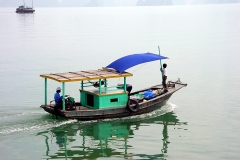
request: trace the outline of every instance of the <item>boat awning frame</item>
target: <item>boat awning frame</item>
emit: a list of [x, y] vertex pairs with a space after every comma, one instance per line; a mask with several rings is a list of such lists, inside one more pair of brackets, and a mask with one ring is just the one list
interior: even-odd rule
[[107, 66], [106, 67], [106, 68], [110, 68], [114, 69], [120, 73], [121, 73], [128, 69], [132, 67], [140, 64], [149, 62], [159, 60], [161, 61], [161, 59], [168, 59], [168, 57], [166, 57], [152, 53], [148, 52], [147, 53], [143, 53], [131, 54], [120, 58], [116, 60]]
[[101, 69], [97, 69], [99, 70], [80, 71], [74, 72], [56, 73], [52, 74], [53, 73], [47, 74], [41, 74], [40, 77], [54, 80], [60, 82], [73, 82], [89, 80], [110, 79], [108, 78], [120, 78], [133, 76], [133, 74], [126, 72], [120, 73], [113, 70]]

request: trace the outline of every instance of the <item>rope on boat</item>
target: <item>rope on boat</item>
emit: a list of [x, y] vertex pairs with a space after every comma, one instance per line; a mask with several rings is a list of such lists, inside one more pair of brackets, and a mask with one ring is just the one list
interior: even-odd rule
[[136, 71], [145, 65], [147, 64], [145, 63], [142, 65], [132, 72], [132, 73]]

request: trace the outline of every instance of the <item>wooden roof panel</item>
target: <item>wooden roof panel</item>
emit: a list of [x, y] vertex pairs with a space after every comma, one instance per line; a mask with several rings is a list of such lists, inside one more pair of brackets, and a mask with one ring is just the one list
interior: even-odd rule
[[72, 82], [76, 81], [93, 80], [100, 79], [117, 78], [133, 76], [131, 73], [126, 72], [120, 73], [112, 71], [101, 69], [98, 70], [80, 71], [75, 72], [71, 72], [48, 74], [43, 74], [39, 76], [41, 77], [51, 79], [60, 82]]

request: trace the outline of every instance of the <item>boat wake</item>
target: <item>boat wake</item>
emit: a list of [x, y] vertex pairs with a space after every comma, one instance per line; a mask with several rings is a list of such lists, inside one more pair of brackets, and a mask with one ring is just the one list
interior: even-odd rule
[[177, 109], [177, 105], [173, 104], [169, 102], [166, 103], [166, 104], [159, 109], [149, 113], [147, 113], [140, 115], [133, 116], [121, 118], [111, 119], [109, 119], [97, 120], [100, 121], [104, 122], [109, 121], [120, 121], [118, 122], [122, 121], [124, 122], [125, 121], [135, 121], [147, 119], [157, 117], [165, 114], [169, 112], [172, 112], [176, 107]]
[[68, 124], [77, 122], [77, 120], [57, 119], [51, 117], [53, 116], [50, 116], [43, 112], [26, 112], [24, 113], [19, 113], [11, 115], [0, 117], [0, 135], [3, 134], [11, 134], [19, 132], [32, 132], [38, 130], [49, 129], [47, 128], [57, 127]]
[[29, 115], [38, 114], [46, 114], [42, 112], [25, 112], [23, 113], [19, 113], [11, 115], [5, 116], [0, 117], [0, 121], [4, 119], [6, 119], [18, 117]]
[[138, 121], [146, 119], [152, 118], [163, 115], [174, 110], [177, 106], [176, 105], [169, 102], [166, 103], [166, 104], [159, 109], [152, 112], [140, 115], [132, 116], [123, 118], [109, 119], [98, 120], [86, 121], [79, 121], [75, 119], [55, 119], [55, 117], [47, 114], [43, 112], [33, 112], [17, 113], [17, 114], [0, 117], [0, 134], [4, 135], [17, 133], [22, 132], [31, 132], [53, 128], [75, 123], [78, 125], [90, 124], [94, 123], [105, 122], [115, 122]]

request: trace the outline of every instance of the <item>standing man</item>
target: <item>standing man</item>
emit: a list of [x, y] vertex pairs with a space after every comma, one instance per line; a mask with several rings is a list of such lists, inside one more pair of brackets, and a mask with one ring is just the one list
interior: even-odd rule
[[166, 69], [167, 65], [165, 62], [163, 65], [163, 69], [162, 70], [162, 66], [160, 70], [161, 70], [163, 78], [162, 76], [162, 80], [164, 80], [162, 82], [164, 89], [165, 92], [169, 91], [166, 89], [168, 89], [166, 81], [167, 79], [167, 70]]
[[54, 95], [55, 105], [56, 109], [61, 109], [62, 105], [62, 96], [60, 96], [61, 88], [59, 87], [56, 88], [56, 93]]

